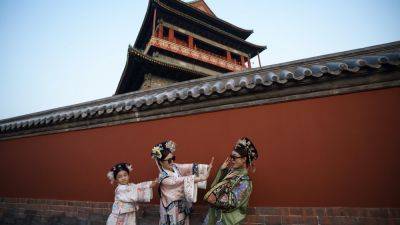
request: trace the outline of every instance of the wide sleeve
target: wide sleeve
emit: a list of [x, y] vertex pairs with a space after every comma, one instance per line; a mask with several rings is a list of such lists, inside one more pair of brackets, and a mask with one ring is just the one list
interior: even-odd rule
[[[205, 164], [199, 164], [197, 165], [197, 169], [196, 171], [197, 173], [193, 175], [202, 176], [206, 176], [209, 171], [208, 172], [209, 165]], [[202, 181], [198, 183], [197, 184], [197, 185], [199, 189], [203, 189], [205, 190], [207, 186], [207, 181]]]
[[[182, 176], [188, 176], [193, 175], [197, 177], [200, 176], [205, 176], [208, 171], [208, 165], [206, 164], [201, 164], [193, 163], [191, 164], [175, 164], [179, 171]], [[196, 186], [201, 189], [206, 189], [207, 183], [207, 181], [197, 182]]]
[[134, 192], [135, 190], [137, 194], [136, 201], [139, 202], [150, 202], [153, 197], [153, 190], [151, 187], [151, 185], [152, 181], [146, 181], [148, 182], [143, 182], [135, 185], [135, 187]]
[[175, 164], [176, 167], [179, 171], [182, 176], [198, 175], [199, 169], [199, 164], [193, 163], [189, 163], [191, 164]]
[[251, 182], [248, 180], [241, 180], [241, 181], [237, 183], [233, 189], [230, 192], [226, 193], [222, 193], [222, 195], [218, 197], [216, 203], [215, 201], [215, 205], [217, 208], [224, 209], [225, 212], [228, 212], [237, 208], [248, 201], [249, 198], [252, 190]]
[[181, 175], [182, 176], [186, 176], [193, 175], [193, 169], [195, 165], [194, 163], [189, 163], [191, 164], [174, 164], [179, 171], [179, 172]]
[[151, 181], [147, 182], [145, 182], [138, 185], [133, 184], [127, 185], [120, 187], [117, 188], [115, 198], [116, 201], [127, 202], [150, 202], [153, 196], [152, 188], [150, 188], [150, 185]]

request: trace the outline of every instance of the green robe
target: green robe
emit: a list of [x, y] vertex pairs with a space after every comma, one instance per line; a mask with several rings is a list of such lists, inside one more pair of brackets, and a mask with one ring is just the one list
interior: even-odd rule
[[[227, 169], [219, 170], [216, 177], [213, 182], [211, 186], [211, 190], [218, 188], [218, 184], [221, 184], [222, 182], [227, 183], [233, 188], [225, 194], [227, 201], [218, 201], [209, 209], [208, 214], [205, 221], [205, 224], [210, 225], [222, 224], [227, 225], [237, 225], [244, 221], [246, 216], [249, 199], [252, 191], [252, 183], [248, 175], [247, 169], [244, 168], [231, 171]], [[229, 178], [225, 178], [230, 172], [234, 172], [236, 176]]]

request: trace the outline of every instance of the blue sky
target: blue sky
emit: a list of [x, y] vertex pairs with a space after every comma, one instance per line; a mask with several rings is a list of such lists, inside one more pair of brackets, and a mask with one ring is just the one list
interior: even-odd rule
[[[121, 0], [117, 1], [101, 0], [64, 0], [57, 1], [49, 0], [0, 0], [0, 119], [11, 117], [111, 96], [115, 91], [125, 64], [128, 44], [134, 43], [146, 11], [148, 0]], [[243, 28], [254, 29], [254, 34], [247, 40], [257, 44], [267, 45], [268, 49], [261, 55], [262, 65], [267, 65], [379, 44], [400, 40], [400, 0], [333, 0], [329, 1], [311, 0], [281, 0], [277, 1], [257, 0], [206, 0], [207, 3], [217, 16]]]

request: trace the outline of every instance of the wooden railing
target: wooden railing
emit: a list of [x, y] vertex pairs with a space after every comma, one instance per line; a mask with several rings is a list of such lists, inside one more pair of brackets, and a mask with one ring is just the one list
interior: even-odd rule
[[228, 62], [227, 58], [205, 50], [197, 48], [198, 47], [190, 48], [188, 47], [188, 43], [178, 39], [170, 40], [166, 37], [162, 38], [156, 37], [153, 36], [149, 41], [148, 45], [153, 46], [173, 52], [181, 55], [208, 63], [231, 71], [241, 71], [247, 67], [243, 66], [239, 63], [234, 60]]

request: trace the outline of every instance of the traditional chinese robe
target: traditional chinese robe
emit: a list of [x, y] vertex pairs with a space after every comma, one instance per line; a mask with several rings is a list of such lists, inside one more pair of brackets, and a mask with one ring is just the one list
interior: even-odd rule
[[159, 175], [160, 183], [159, 189], [160, 195], [160, 225], [189, 225], [189, 216], [191, 212], [192, 204], [197, 201], [197, 189], [199, 188], [206, 189], [206, 182], [202, 182], [195, 184], [194, 181], [195, 176], [204, 175], [207, 171], [208, 165], [186, 164], [172, 164], [173, 171], [166, 170], [162, 170]]
[[107, 221], [107, 225], [136, 225], [136, 212], [139, 208], [136, 202], [150, 202], [153, 196], [152, 188], [150, 187], [152, 181], [150, 181], [137, 184], [131, 183], [127, 185], [118, 185], [115, 191], [115, 199], [112, 208], [112, 212], [109, 217]]
[[237, 225], [244, 221], [246, 216], [249, 199], [252, 191], [252, 183], [249, 177], [246, 169], [229, 170], [227, 169], [221, 170], [220, 168], [213, 183], [212, 183], [210, 191], [214, 193], [216, 197], [216, 202], [209, 210], [204, 222], [205, 225]]

